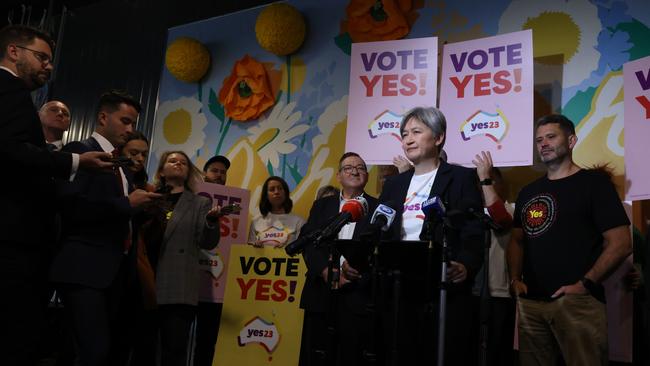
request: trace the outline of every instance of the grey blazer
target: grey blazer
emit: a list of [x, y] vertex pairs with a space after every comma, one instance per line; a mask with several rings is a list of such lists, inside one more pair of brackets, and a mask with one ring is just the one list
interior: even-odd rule
[[209, 199], [195, 194], [186, 189], [179, 199], [173, 211], [172, 216], [167, 225], [163, 238], [156, 277], [156, 295], [158, 304], [182, 304], [197, 305], [199, 290], [199, 264], [198, 257], [199, 249], [211, 249], [217, 246], [220, 238], [220, 228], [218, 223], [212, 228], [207, 227], [205, 217], [211, 206]]

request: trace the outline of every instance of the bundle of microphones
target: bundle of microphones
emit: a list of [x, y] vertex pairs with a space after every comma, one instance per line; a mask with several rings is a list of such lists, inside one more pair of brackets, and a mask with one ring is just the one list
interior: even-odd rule
[[[368, 214], [368, 203], [362, 196], [344, 202], [339, 214], [331, 218], [329, 222], [324, 228], [313, 231], [288, 244], [285, 248], [286, 253], [291, 256], [301, 253], [309, 243], [317, 245], [324, 241], [333, 239], [347, 223], [360, 221]], [[494, 224], [482, 210], [462, 201], [459, 210], [447, 210], [440, 197], [435, 196], [424, 201], [421, 205], [421, 209], [425, 216], [424, 221], [438, 222], [453, 227], [460, 220], [464, 220], [469, 216]], [[373, 213], [368, 227], [361, 235], [362, 240], [378, 239], [381, 231], [388, 231], [395, 219], [397, 203], [392, 202], [379, 205]]]

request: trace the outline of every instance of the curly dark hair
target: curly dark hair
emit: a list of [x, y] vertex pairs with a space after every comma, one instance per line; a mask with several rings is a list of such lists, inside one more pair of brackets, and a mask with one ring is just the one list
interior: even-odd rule
[[271, 210], [272, 210], [272, 206], [269, 200], [268, 195], [268, 186], [270, 181], [278, 181], [282, 186], [285, 192], [285, 200], [283, 204], [283, 208], [287, 214], [291, 212], [293, 206], [293, 202], [290, 197], [290, 193], [289, 188], [287, 182], [283, 178], [276, 176], [272, 176], [267, 178], [263, 185], [259, 204], [259, 208], [262, 216], [266, 217]]

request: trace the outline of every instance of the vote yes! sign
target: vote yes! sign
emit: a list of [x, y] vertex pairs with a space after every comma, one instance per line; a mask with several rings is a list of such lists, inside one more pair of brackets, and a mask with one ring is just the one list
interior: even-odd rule
[[401, 148], [401, 137], [399, 131], [402, 115], [415, 106], [435, 106], [437, 89], [437, 37], [352, 44], [349, 98], [348, 103], [348, 117], [346, 135], [346, 151], [354, 151], [360, 154], [368, 164], [391, 164], [394, 156], [404, 154]]
[[500, 166], [532, 165], [533, 119], [533, 69], [532, 30], [527, 30], [491, 37], [445, 45], [443, 53], [441, 85], [440, 108], [447, 118], [447, 135], [445, 148], [450, 162], [471, 166], [475, 154], [483, 150], [491, 152], [495, 165]]

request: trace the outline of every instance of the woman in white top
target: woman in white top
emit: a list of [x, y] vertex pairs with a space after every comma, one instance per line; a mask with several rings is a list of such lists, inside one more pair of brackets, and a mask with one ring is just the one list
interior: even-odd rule
[[[421, 206], [428, 198], [439, 197], [446, 207], [447, 212], [454, 210], [481, 209], [482, 205], [475, 170], [449, 164], [441, 159], [441, 152], [446, 139], [446, 120], [441, 111], [432, 107], [416, 107], [406, 114], [400, 126], [403, 152], [415, 167], [398, 175], [387, 178], [379, 201], [383, 203], [392, 202], [397, 205], [395, 220], [384, 238], [393, 241], [405, 241], [420, 240], [426, 218]], [[479, 222], [475, 220], [461, 220], [452, 228], [446, 228], [449, 249], [447, 315], [445, 358], [447, 364], [460, 365], [469, 364], [467, 348], [472, 346], [469, 339], [471, 311], [471, 283], [482, 262], [482, 244], [483, 232]], [[425, 281], [419, 276], [408, 277], [403, 273], [402, 286], [405, 303], [400, 306], [401, 323], [406, 325], [407, 331], [399, 331], [399, 348], [400, 364], [433, 363], [435, 359], [432, 335], [436, 333], [435, 316], [430, 312], [425, 312], [425, 303], [437, 298], [437, 287], [424, 288]], [[439, 281], [439, 262], [433, 271]], [[440, 238], [436, 238], [436, 247], [440, 246]], [[430, 298], [424, 298], [421, 293], [428, 294]]]
[[266, 245], [272, 246], [276, 248], [281, 248], [297, 238], [301, 228], [304, 223], [304, 219], [297, 215], [291, 214], [293, 203], [289, 196], [290, 192], [286, 181], [280, 177], [274, 176], [270, 176], [265, 182], [262, 188], [259, 206], [261, 215], [254, 217], [251, 224], [249, 232], [248, 243], [260, 248]]

